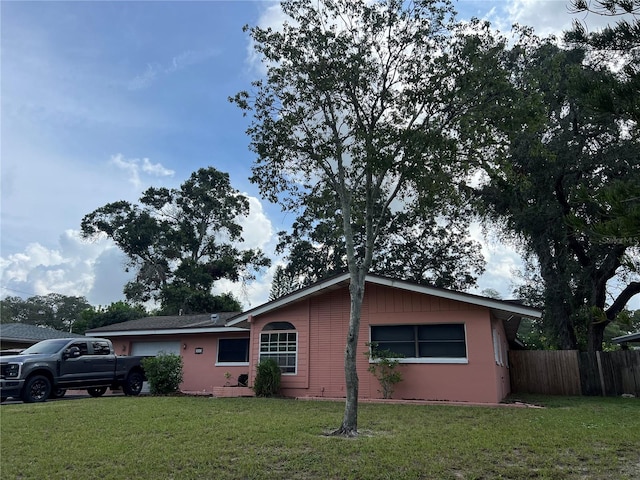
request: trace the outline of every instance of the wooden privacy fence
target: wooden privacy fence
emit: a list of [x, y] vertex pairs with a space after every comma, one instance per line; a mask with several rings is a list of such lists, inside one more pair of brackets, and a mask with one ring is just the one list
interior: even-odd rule
[[571, 350], [562, 351], [509, 351], [511, 388], [514, 393], [529, 393], [559, 395], [603, 395], [618, 396], [624, 394], [632, 394], [640, 398], [640, 351], [636, 350], [588, 353]]

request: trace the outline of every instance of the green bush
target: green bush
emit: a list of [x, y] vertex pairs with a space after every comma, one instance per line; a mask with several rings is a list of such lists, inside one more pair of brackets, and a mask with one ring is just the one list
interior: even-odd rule
[[281, 371], [276, 361], [272, 358], [268, 358], [263, 360], [258, 364], [256, 376], [253, 389], [258, 397], [270, 397], [276, 395], [280, 391], [281, 375]]
[[390, 399], [394, 393], [395, 384], [399, 383], [403, 378], [401, 373], [396, 370], [399, 364], [399, 358], [404, 357], [387, 349], [383, 350], [379, 349], [376, 341], [365, 344], [371, 349], [364, 354], [375, 363], [370, 364], [368, 371], [372, 373], [380, 383], [381, 389], [379, 391], [382, 395], [384, 399]]
[[152, 394], [169, 394], [178, 391], [181, 382], [183, 378], [183, 365], [181, 356], [173, 354], [162, 354], [155, 357], [151, 357], [143, 359], [142, 363], [149, 385]]

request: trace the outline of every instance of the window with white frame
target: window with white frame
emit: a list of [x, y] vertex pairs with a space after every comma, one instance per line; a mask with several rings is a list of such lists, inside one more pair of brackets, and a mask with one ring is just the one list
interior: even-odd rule
[[450, 324], [397, 325], [371, 326], [371, 341], [376, 343], [379, 350], [389, 350], [398, 354], [401, 358], [401, 362], [432, 363], [440, 362], [447, 363], [466, 363], [467, 359], [466, 337], [464, 324]]
[[282, 374], [296, 375], [297, 371], [297, 332], [294, 326], [288, 322], [273, 322], [266, 325], [260, 335], [260, 346], [259, 357], [260, 361], [269, 358], [274, 358], [280, 367]]
[[249, 338], [222, 338], [218, 340], [217, 365], [248, 365], [249, 361]]

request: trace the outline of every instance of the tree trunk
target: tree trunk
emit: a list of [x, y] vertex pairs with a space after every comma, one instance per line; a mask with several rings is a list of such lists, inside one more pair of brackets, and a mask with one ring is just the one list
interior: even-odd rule
[[564, 296], [556, 293], [552, 287], [546, 293], [546, 305], [544, 318], [545, 326], [545, 330], [549, 333], [556, 339], [558, 348], [565, 350], [573, 350], [577, 348], [577, 340], [571, 316], [570, 309]]
[[350, 291], [350, 318], [345, 351], [345, 360], [344, 365], [345, 371], [346, 393], [346, 400], [342, 426], [331, 435], [352, 436], [357, 436], [358, 400], [358, 395], [359, 381], [357, 373], [357, 350], [362, 304], [364, 294], [365, 282], [365, 276], [359, 273], [355, 279], [351, 276], [349, 291]]
[[602, 350], [602, 346], [604, 339], [604, 332], [609, 322], [599, 321], [601, 322], [595, 322], [591, 320], [588, 327], [588, 333], [587, 346], [588, 352], [594, 353], [594, 352]]

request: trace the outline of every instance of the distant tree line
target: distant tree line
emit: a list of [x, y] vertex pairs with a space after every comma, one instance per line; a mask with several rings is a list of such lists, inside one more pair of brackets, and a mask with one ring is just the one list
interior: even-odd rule
[[68, 296], [52, 293], [47, 295], [30, 297], [25, 299], [15, 296], [10, 296], [0, 300], [0, 320], [2, 324], [13, 323], [22, 323], [80, 334], [84, 334], [86, 330], [144, 317], [149, 314], [143, 305], [134, 305], [121, 301], [116, 302], [104, 307], [100, 306], [96, 307], [89, 304], [85, 297]]

